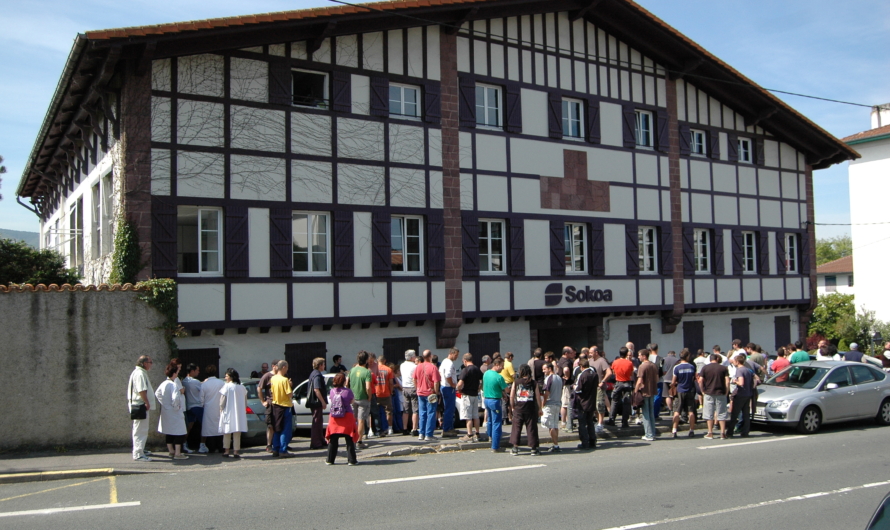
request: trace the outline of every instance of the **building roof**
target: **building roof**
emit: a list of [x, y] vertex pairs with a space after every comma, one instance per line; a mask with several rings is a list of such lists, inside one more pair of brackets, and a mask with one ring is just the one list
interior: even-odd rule
[[842, 139], [842, 141], [849, 145], [853, 145], [890, 138], [890, 125], [880, 127], [860, 132]]
[[55, 167], [73, 160], [69, 146], [91, 122], [90, 117], [109, 109], [103, 94], [113, 77], [127, 64], [144, 73], [154, 59], [279, 43], [424, 25], [459, 26], [469, 21], [550, 12], [567, 11], [605, 30], [663, 66], [674, 79], [683, 77], [744, 116], [746, 125], [757, 125], [806, 154], [807, 163], [817, 170], [860, 156], [857, 152], [632, 0], [390, 0], [357, 5], [343, 5], [263, 14], [93, 31], [77, 35], [16, 193], [29, 199], [40, 209], [42, 202], [62, 181]]
[[828, 262], [817, 267], [817, 274], [853, 273], [853, 256], [849, 255], [830, 262]]

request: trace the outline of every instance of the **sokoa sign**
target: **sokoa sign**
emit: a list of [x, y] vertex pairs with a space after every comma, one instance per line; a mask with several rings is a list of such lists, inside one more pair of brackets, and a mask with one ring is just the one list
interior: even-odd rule
[[571, 285], [567, 285], [564, 287], [562, 283], [551, 283], [545, 289], [545, 306], [550, 307], [559, 305], [564, 300], [568, 303], [580, 303], [611, 302], [613, 298], [612, 290], [608, 289], [591, 289], [588, 285], [581, 288]]

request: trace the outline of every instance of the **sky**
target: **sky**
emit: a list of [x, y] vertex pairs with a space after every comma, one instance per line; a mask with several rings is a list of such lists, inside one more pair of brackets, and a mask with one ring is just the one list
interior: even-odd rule
[[[890, 103], [890, 70], [887, 66], [887, 51], [890, 47], [890, 2], [883, 0], [732, 0], [636, 0], [639, 4], [763, 87], [870, 105]], [[181, 21], [333, 5], [329, 0], [254, 0], [248, 3], [232, 0], [131, 0], [127, 2], [103, 0], [16, 2], [4, 0], [4, 30], [0, 34], [0, 152], [7, 170], [0, 188], [0, 228], [30, 231], [39, 231], [38, 217], [15, 202], [15, 191], [76, 35], [90, 30]], [[859, 107], [778, 94], [780, 98], [832, 134], [840, 138], [870, 128], [869, 108]], [[850, 206], [846, 163], [814, 173], [816, 223], [850, 223]], [[819, 226], [816, 233], [819, 238], [850, 234], [849, 226]]]

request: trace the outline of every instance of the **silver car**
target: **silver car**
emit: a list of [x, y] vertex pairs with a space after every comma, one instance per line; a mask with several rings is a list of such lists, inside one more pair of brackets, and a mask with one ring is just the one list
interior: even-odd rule
[[[293, 398], [294, 408], [294, 428], [310, 428], [312, 421], [312, 410], [306, 407], [306, 403], [308, 391], [308, 379], [297, 386], [294, 390]], [[335, 374], [324, 374], [326, 388], [323, 391], [326, 401], [332, 387], [332, 382]], [[327, 426], [329, 417], [327, 409], [324, 412], [323, 426]]]
[[823, 424], [861, 419], [874, 418], [880, 425], [890, 425], [890, 376], [869, 364], [838, 361], [811, 361], [792, 365], [765, 382], [758, 388], [757, 411], [751, 418], [754, 422], [792, 426], [796, 426], [801, 433], [810, 434], [817, 432]]

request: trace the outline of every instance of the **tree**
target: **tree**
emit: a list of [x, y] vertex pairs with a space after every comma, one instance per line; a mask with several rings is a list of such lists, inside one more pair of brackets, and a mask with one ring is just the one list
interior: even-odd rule
[[809, 334], [820, 334], [830, 341], [837, 341], [842, 337], [838, 329], [838, 324], [843, 321], [848, 323], [850, 319], [855, 319], [856, 312], [854, 302], [854, 296], [838, 293], [819, 296], [817, 306], [814, 310], [809, 326]]
[[74, 284], [79, 283], [80, 279], [75, 269], [66, 269], [64, 257], [56, 251], [47, 249], [41, 250], [34, 249], [23, 242], [9, 239], [0, 239], [0, 285], [17, 284], [59, 284]]
[[831, 238], [817, 239], [816, 244], [816, 256], [817, 266], [832, 261], [839, 259], [846, 256], [852, 255], [852, 240], [850, 235], [844, 235]]

